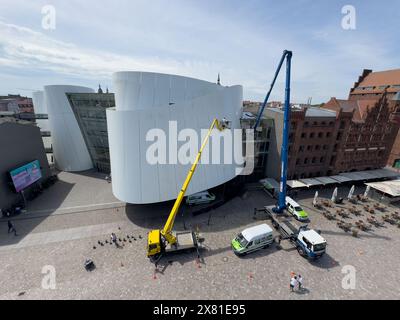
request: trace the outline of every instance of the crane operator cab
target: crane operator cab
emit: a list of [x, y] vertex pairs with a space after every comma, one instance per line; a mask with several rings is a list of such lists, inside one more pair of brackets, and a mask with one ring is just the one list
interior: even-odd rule
[[148, 248], [147, 253], [148, 251], [148, 257], [155, 256], [160, 253], [162, 252], [161, 239], [161, 231], [156, 229], [149, 232], [148, 239]]

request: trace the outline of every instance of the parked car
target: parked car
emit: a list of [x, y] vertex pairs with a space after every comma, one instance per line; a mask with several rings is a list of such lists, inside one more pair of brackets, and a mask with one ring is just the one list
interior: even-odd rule
[[290, 197], [286, 197], [286, 205], [287, 209], [297, 220], [302, 221], [307, 221], [308, 219], [308, 215], [306, 211], [295, 201], [291, 198]]
[[186, 199], [186, 204], [190, 206], [195, 205], [210, 203], [216, 199], [216, 196], [213, 194], [207, 191], [203, 191], [192, 195], [189, 195]]

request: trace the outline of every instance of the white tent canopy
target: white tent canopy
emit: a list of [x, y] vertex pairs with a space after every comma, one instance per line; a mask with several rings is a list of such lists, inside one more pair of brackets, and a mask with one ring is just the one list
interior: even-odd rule
[[360, 172], [345, 172], [347, 173], [343, 173], [339, 174], [339, 175], [347, 178], [351, 180], [348, 181], [359, 181], [364, 180], [364, 178], [363, 176], [358, 173]]
[[310, 178], [306, 179], [300, 179], [300, 182], [304, 183], [307, 187], [317, 186], [318, 185], [322, 185], [323, 183], [316, 179]]
[[314, 179], [319, 181], [324, 185], [333, 184], [338, 183], [338, 181], [334, 179], [333, 179], [330, 177], [318, 177]]
[[372, 188], [389, 195], [393, 197], [399, 197], [400, 195], [400, 179], [396, 180], [386, 181], [380, 182], [366, 183], [366, 185], [371, 187]]
[[296, 180], [289, 180], [288, 182], [287, 180], [287, 185], [291, 188], [303, 188], [308, 187], [308, 186], [300, 181]]
[[335, 176], [330, 176], [331, 179], [335, 180], [339, 183], [348, 182], [353, 180], [349, 178], [344, 176], [338, 175], [333, 175]]
[[313, 178], [307, 178], [296, 180], [291, 180], [287, 181], [287, 185], [292, 188], [301, 188], [332, 184], [342, 183], [354, 181], [365, 181], [369, 180], [378, 179], [400, 177], [400, 173], [398, 173], [390, 169], [384, 168], [382, 169], [372, 170], [353, 172], [340, 173], [339, 175], [319, 177]]

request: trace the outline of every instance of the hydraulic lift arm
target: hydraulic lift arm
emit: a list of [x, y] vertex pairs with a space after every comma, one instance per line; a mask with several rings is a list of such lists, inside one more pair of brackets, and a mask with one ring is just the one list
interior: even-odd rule
[[207, 144], [212, 131], [215, 127], [222, 131], [223, 129], [218, 120], [214, 119], [208, 131], [208, 132], [203, 141], [201, 147], [191, 168], [185, 180], [176, 200], [172, 209], [170, 213], [167, 221], [164, 227], [161, 231], [161, 235], [171, 244], [174, 244], [176, 241], [176, 239], [172, 233], [172, 230], [176, 216], [179, 210], [181, 204], [194, 173], [201, 158], [202, 153]]
[[172, 209], [169, 215], [167, 222], [162, 230], [152, 230], [149, 234], [149, 247], [148, 256], [156, 255], [160, 253], [162, 245], [161, 240], [162, 236], [170, 245], [174, 245], [178, 241], [172, 231], [175, 220], [177, 214], [191, 180], [199, 162], [203, 151], [206, 146], [214, 128], [216, 128], [221, 131], [225, 129], [225, 124], [220, 123], [218, 119], [214, 119], [206, 135], [203, 140], [201, 147], [190, 170], [189, 171], [176, 200]]

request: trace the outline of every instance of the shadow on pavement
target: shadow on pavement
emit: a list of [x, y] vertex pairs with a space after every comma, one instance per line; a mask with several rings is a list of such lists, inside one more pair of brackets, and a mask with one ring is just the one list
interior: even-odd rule
[[360, 233], [359, 232], [358, 237], [353, 237], [351, 233], [349, 231], [349, 233], [337, 231], [321, 230], [322, 234], [345, 236], [350, 237], [357, 239], [370, 238], [377, 239], [381, 239], [390, 241], [393, 240], [389, 237], [377, 235], [371, 232], [366, 233], [368, 232]]
[[[64, 200], [70, 192], [74, 185], [61, 180], [59, 180], [49, 188], [44, 190], [43, 193], [33, 200], [28, 202], [27, 207], [28, 211], [31, 207], [36, 207], [36, 204], [43, 202], [42, 198], [51, 199], [51, 204], [48, 204], [48, 209], [41, 210], [40, 214], [32, 213], [22, 213], [9, 219], [5, 218], [0, 218], [0, 246], [14, 245], [20, 242], [27, 235], [39, 225], [58, 208], [61, 206]], [[17, 231], [18, 236], [15, 237], [13, 233], [7, 234], [8, 227], [7, 224], [8, 220], [11, 220]]]
[[329, 269], [337, 267], [341, 264], [326, 252], [320, 259], [316, 260], [311, 260], [309, 261], [313, 266], [324, 269]]

